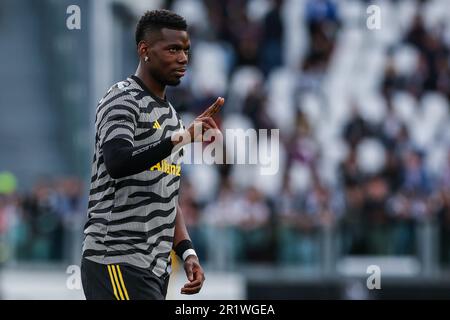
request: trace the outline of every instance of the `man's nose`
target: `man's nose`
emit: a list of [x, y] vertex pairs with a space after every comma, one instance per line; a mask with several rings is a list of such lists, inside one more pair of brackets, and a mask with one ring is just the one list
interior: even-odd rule
[[187, 64], [188, 62], [188, 54], [183, 51], [182, 50], [178, 58], [178, 62], [181, 64]]

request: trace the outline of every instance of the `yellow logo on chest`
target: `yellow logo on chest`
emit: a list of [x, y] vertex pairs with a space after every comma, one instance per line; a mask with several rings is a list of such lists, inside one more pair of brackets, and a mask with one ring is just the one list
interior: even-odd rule
[[181, 165], [171, 164], [167, 161], [166, 160], [162, 160], [162, 161], [151, 167], [150, 170], [151, 171], [157, 170], [158, 171], [167, 173], [167, 174], [179, 176], [181, 175]]

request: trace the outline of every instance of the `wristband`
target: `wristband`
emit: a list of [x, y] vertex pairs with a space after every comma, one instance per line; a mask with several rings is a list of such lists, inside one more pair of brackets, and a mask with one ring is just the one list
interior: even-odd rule
[[191, 241], [186, 239], [187, 240], [183, 240], [176, 245], [175, 249], [174, 249], [177, 255], [184, 261], [189, 255], [193, 255], [197, 256], [195, 251], [193, 247], [193, 245]]
[[189, 249], [185, 251], [182, 256], [182, 260], [185, 261], [188, 256], [192, 255], [197, 256], [195, 250], [193, 249]]

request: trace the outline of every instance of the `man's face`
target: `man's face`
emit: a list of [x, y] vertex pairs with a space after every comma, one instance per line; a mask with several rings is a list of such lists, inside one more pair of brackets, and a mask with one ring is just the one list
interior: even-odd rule
[[188, 34], [186, 31], [182, 31], [164, 28], [162, 28], [157, 38], [151, 39], [149, 44], [148, 55], [149, 60], [146, 65], [151, 76], [163, 85], [175, 86], [179, 84], [181, 77], [183, 77], [185, 73], [188, 60], [188, 55], [190, 47], [190, 42]]

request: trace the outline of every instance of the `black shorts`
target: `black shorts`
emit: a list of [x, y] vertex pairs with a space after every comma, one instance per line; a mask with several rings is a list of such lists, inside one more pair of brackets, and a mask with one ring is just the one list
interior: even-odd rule
[[85, 258], [82, 258], [81, 269], [81, 276], [84, 293], [87, 300], [165, 300], [169, 278], [163, 279], [159, 278], [149, 270], [125, 264], [113, 264], [107, 265], [96, 263]]

